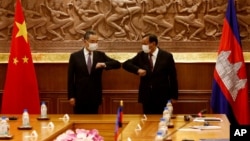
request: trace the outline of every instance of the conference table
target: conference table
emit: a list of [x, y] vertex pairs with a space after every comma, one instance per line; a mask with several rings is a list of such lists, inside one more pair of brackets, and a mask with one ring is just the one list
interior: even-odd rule
[[[18, 129], [22, 123], [22, 115], [10, 115], [17, 117], [17, 120], [9, 120], [8, 122], [10, 125], [10, 133], [13, 137], [7, 140], [15, 141], [52, 141], [56, 139], [60, 134], [64, 133], [71, 128], [74, 132], [76, 128], [77, 129], [87, 129], [85, 130], [97, 129], [105, 141], [114, 141], [114, 137], [117, 117], [117, 115], [113, 114], [84, 115], [68, 115], [69, 120], [65, 120], [65, 115], [57, 114], [48, 115], [49, 119], [45, 120], [38, 120], [39, 115], [30, 115], [30, 121], [31, 129], [22, 130]], [[167, 139], [174, 141], [181, 141], [184, 139], [192, 140], [196, 141], [200, 141], [200, 139], [229, 139], [230, 135], [229, 136], [230, 124], [226, 116], [222, 114], [208, 114], [204, 117], [213, 117], [220, 118], [222, 121], [213, 121], [209, 122], [209, 126], [217, 126], [221, 128], [217, 129], [195, 129], [190, 127], [203, 126], [205, 122], [197, 122], [192, 120], [188, 121], [184, 121], [184, 115], [174, 115], [171, 121], [173, 127], [169, 127], [167, 135]], [[150, 115], [124, 114], [123, 116], [122, 127], [118, 128], [119, 130], [119, 134], [118, 139], [121, 141], [153, 141], [157, 132], [160, 119], [163, 115]], [[33, 138], [34, 132], [38, 135], [36, 138]]]

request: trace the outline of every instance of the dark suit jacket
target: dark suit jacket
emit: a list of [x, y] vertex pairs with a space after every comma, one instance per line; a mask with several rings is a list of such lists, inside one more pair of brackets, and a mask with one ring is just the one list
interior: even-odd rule
[[100, 105], [102, 101], [102, 73], [103, 69], [96, 69], [95, 67], [98, 62], [105, 62], [106, 66], [105, 70], [113, 69], [117, 69], [121, 67], [121, 66], [120, 62], [109, 57], [103, 52], [98, 51], [94, 51], [93, 54], [93, 63], [90, 75], [88, 71], [84, 54], [83, 49], [78, 51], [71, 54], [70, 56], [68, 70], [68, 98], [75, 98], [76, 102], [75, 106], [79, 106], [82, 103], [98, 104]]
[[140, 78], [138, 103], [139, 102], [141, 103], [154, 101], [155, 102], [167, 103], [167, 100], [172, 99], [177, 99], [178, 97], [178, 90], [177, 77], [174, 59], [171, 53], [159, 49], [159, 51], [156, 60], [153, 72], [150, 69], [148, 54], [143, 52], [144, 51], [138, 52], [136, 56], [131, 59], [129, 59], [123, 63], [123, 68], [128, 71], [132, 73], [137, 74], [137, 72], [139, 68], [144, 69], [147, 71], [147, 75]]

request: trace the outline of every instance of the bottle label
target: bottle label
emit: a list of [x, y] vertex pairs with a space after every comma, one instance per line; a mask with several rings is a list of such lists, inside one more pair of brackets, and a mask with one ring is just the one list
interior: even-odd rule
[[26, 113], [23, 113], [22, 122], [23, 122], [23, 126], [29, 126], [29, 117], [28, 113], [24, 112]]
[[47, 116], [47, 109], [46, 105], [42, 104], [41, 107], [41, 117], [46, 118]]

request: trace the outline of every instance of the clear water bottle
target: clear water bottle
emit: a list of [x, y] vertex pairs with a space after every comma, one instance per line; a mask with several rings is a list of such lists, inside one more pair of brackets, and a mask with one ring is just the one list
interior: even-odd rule
[[22, 116], [22, 126], [25, 126], [23, 127], [27, 126], [26, 127], [29, 126], [30, 126], [29, 115], [28, 110], [26, 109], [24, 109]]
[[41, 105], [41, 117], [43, 118], [47, 118], [47, 107], [44, 101], [43, 101]]
[[168, 107], [165, 107], [163, 111], [163, 118], [165, 118], [167, 125], [169, 123], [170, 119], [170, 115]]
[[9, 135], [9, 130], [10, 126], [6, 118], [7, 117], [3, 117], [1, 118], [0, 127], [0, 135]]
[[167, 114], [169, 114], [169, 110], [168, 107], [165, 107], [163, 111], [163, 116]]
[[173, 113], [173, 106], [171, 100], [167, 100], [169, 101], [167, 102], [166, 107], [168, 107], [169, 113], [171, 117]]
[[167, 126], [166, 121], [166, 119], [165, 118], [161, 118], [158, 126], [159, 127], [165, 126], [163, 127]]
[[163, 135], [161, 134], [163, 133], [158, 131], [155, 137], [154, 141], [163, 141], [164, 139]]
[[0, 135], [3, 135], [4, 134], [3, 127], [3, 118], [2, 116], [0, 123]]

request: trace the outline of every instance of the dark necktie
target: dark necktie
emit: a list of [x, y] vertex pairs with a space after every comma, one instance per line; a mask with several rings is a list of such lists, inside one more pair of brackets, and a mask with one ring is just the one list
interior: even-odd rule
[[90, 75], [92, 65], [91, 60], [91, 52], [88, 53], [87, 65], [88, 71]]
[[150, 53], [149, 55], [149, 59], [150, 67], [151, 71], [153, 71], [153, 59], [152, 58], [153, 54]]

